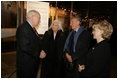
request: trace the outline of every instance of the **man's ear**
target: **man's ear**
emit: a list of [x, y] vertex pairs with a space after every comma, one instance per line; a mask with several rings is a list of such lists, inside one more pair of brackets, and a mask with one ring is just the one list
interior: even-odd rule
[[81, 23], [79, 20], [78, 22], [79, 26]]

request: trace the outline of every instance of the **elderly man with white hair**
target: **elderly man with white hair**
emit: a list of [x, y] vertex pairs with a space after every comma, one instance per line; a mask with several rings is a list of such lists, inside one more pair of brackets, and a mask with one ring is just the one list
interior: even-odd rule
[[22, 24], [18, 27], [16, 35], [17, 47], [16, 59], [17, 77], [20, 78], [35, 78], [37, 75], [38, 68], [39, 62], [39, 56], [41, 49], [41, 41], [37, 32], [35, 29], [35, 26], [38, 26], [40, 22], [40, 15], [37, 11], [33, 10], [29, 11], [26, 18], [28, 19]]

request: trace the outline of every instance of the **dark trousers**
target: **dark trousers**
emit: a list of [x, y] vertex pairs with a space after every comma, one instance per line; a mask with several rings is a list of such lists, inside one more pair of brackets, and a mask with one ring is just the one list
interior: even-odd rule
[[16, 71], [17, 75], [17, 78], [36, 78], [39, 67], [39, 63], [32, 63], [30, 61], [27, 63], [31, 63], [30, 64], [24, 64], [26, 65], [21, 64], [17, 64], [17, 73]]
[[65, 78], [80, 78], [80, 75], [78, 71], [70, 71], [66, 70], [65, 73]]
[[80, 78], [80, 74], [78, 70], [78, 66], [75, 60], [73, 63], [70, 63], [66, 61], [66, 63], [65, 76], [63, 77], [68, 78]]

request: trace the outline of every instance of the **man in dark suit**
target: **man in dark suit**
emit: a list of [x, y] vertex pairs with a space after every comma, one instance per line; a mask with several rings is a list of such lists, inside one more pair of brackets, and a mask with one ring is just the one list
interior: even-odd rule
[[80, 77], [80, 73], [78, 71], [78, 66], [79, 64], [83, 64], [84, 62], [85, 56], [87, 53], [90, 45], [91, 37], [92, 39], [90, 32], [86, 31], [81, 25], [80, 27], [81, 19], [79, 16], [76, 16], [72, 18], [71, 21], [70, 26], [71, 24], [72, 30], [72, 32], [71, 30], [66, 40], [66, 42], [64, 48], [64, 52], [67, 60], [66, 63], [66, 69], [67, 67], [65, 77], [72, 77], [70, 78], [76, 77], [74, 78]]
[[41, 41], [36, 30], [34, 29], [36, 25], [37, 26], [38, 26], [40, 22], [40, 15], [37, 11], [33, 10], [32, 10], [30, 11], [29, 11], [26, 18], [28, 19], [23, 23], [23, 24], [18, 27], [16, 35], [17, 47], [16, 59], [17, 59], [16, 61], [17, 75], [18, 78], [35, 78], [37, 74], [39, 62], [39, 56], [41, 48]]

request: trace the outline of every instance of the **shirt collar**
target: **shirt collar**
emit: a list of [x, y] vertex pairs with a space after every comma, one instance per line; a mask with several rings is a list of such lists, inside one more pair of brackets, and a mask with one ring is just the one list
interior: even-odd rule
[[30, 25], [33, 29], [34, 27], [27, 19], [27, 21]]
[[74, 30], [74, 31], [78, 32], [78, 30], [82, 30], [83, 28], [83, 26], [79, 26], [81, 27]]
[[73, 31], [77, 31], [76, 32], [80, 29], [78, 28]]

